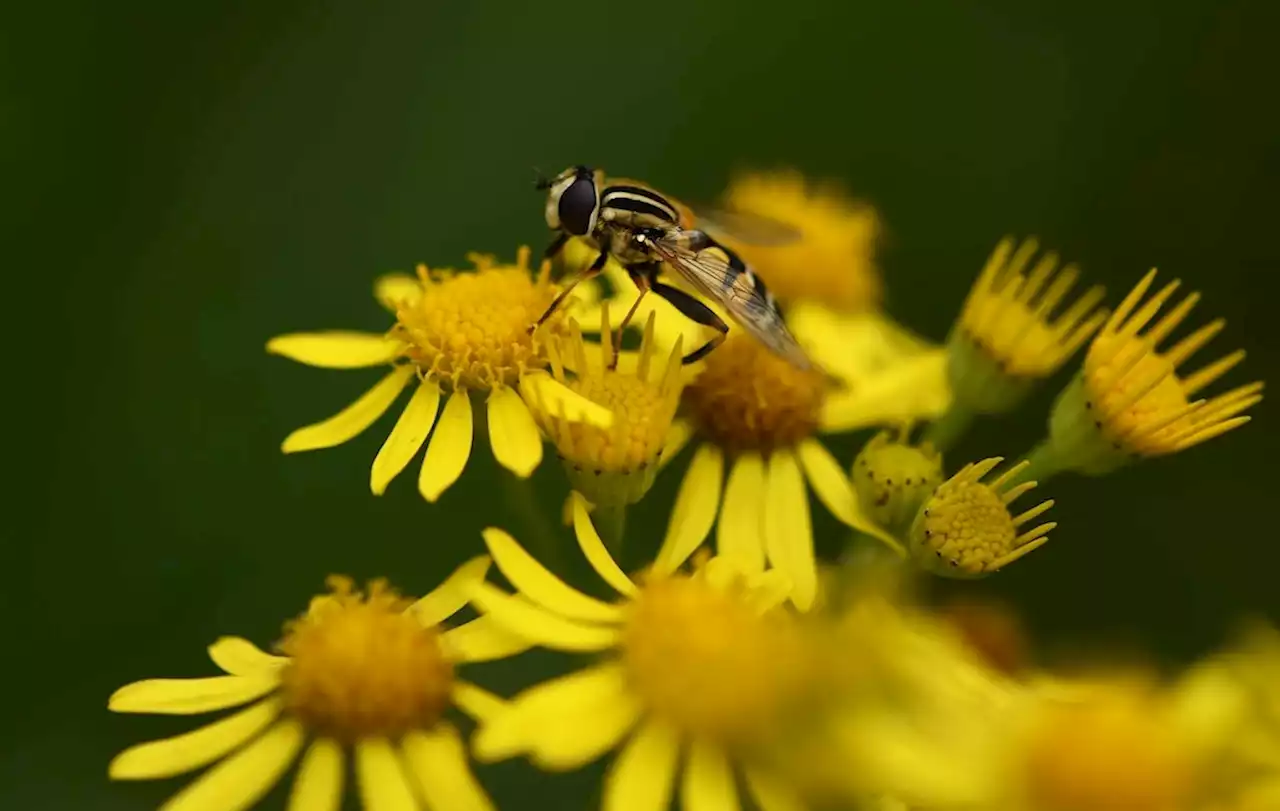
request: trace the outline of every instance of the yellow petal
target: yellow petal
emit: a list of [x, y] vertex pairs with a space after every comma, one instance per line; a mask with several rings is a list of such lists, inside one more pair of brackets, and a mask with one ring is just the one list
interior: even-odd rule
[[532, 645], [527, 639], [508, 630], [496, 622], [491, 616], [486, 615], [447, 631], [442, 635], [441, 640], [452, 662], [474, 663], [510, 657], [528, 650]]
[[285, 720], [278, 723], [259, 738], [209, 770], [163, 805], [159, 811], [241, 811], [254, 805], [277, 783], [295, 759], [304, 742], [304, 733], [300, 724], [292, 720]]
[[882, 313], [870, 312], [851, 314], [837, 312], [823, 305], [811, 302], [797, 302], [788, 310], [787, 321], [793, 333], [809, 352], [812, 359], [821, 367], [856, 386], [872, 376], [895, 364], [938, 347], [911, 333]]
[[404, 348], [404, 344], [383, 334], [333, 330], [329, 331], [280, 335], [267, 342], [267, 351], [310, 366], [332, 369], [347, 369], [362, 368], [386, 364], [395, 360]]
[[290, 793], [288, 811], [338, 811], [341, 805], [345, 772], [341, 747], [333, 739], [321, 738], [312, 743], [303, 758]]
[[905, 551], [896, 539], [873, 522], [861, 509], [851, 484], [831, 454], [815, 439], [805, 439], [798, 447], [799, 458], [807, 478], [819, 499], [836, 518], [846, 525], [879, 539], [900, 555], [905, 555]]
[[492, 693], [471, 683], [460, 680], [454, 680], [451, 698], [456, 706], [477, 722], [485, 722], [495, 717], [509, 708], [509, 702]]
[[664, 811], [668, 809], [678, 761], [679, 741], [673, 730], [661, 721], [651, 720], [644, 723], [638, 731], [620, 752], [606, 776], [602, 802], [602, 811]]
[[402, 366], [396, 368], [344, 410], [326, 420], [295, 430], [283, 441], [282, 452], [289, 453], [332, 447], [346, 442], [363, 432], [386, 411], [398, 396], [413, 373], [412, 367]]
[[457, 612], [469, 602], [472, 587], [483, 581], [489, 569], [491, 559], [486, 555], [479, 555], [462, 564], [433, 590], [410, 606], [409, 610], [423, 625], [432, 626], [440, 624]]
[[761, 811], [805, 811], [805, 806], [797, 795], [788, 785], [769, 774], [754, 768], [746, 768], [745, 773], [746, 783], [749, 791]]
[[521, 394], [529, 401], [537, 404], [551, 414], [568, 422], [579, 422], [602, 428], [608, 428], [612, 426], [614, 418], [613, 412], [574, 391], [544, 372], [525, 374], [520, 381]]
[[375, 495], [382, 495], [391, 481], [405, 468], [421, 447], [431, 430], [437, 415], [441, 393], [437, 381], [423, 378], [377, 455], [371, 468], [370, 481], [371, 492]]
[[495, 458], [501, 465], [521, 478], [528, 478], [540, 463], [543, 455], [542, 437], [527, 406], [513, 388], [496, 388], [490, 393], [487, 414], [491, 447]]
[[719, 555], [737, 561], [746, 572], [763, 571], [765, 559], [764, 526], [765, 469], [761, 456], [753, 451], [738, 456], [729, 475], [717, 529], [717, 550]]
[[635, 725], [641, 714], [640, 699], [630, 691], [623, 692], [591, 702], [581, 701], [572, 708], [567, 708], [554, 722], [543, 725], [531, 747], [531, 760], [536, 766], [549, 771], [563, 771], [574, 770], [594, 761], [615, 747]]
[[357, 778], [363, 807], [371, 811], [418, 811], [418, 805], [404, 769], [388, 741], [383, 738], [366, 738], [357, 742], [355, 749]]
[[492, 586], [481, 584], [473, 592], [473, 602], [479, 610], [493, 617], [494, 621], [511, 632], [537, 644], [557, 650], [586, 652], [603, 650], [616, 644], [621, 632], [616, 626], [591, 625], [570, 620], [549, 612], [523, 599], [506, 595]]
[[109, 698], [108, 709], [114, 712], [182, 715], [199, 714], [241, 705], [269, 693], [279, 685], [279, 678], [275, 672], [252, 676], [226, 676], [191, 679], [153, 679], [136, 682], [120, 688]]
[[637, 590], [635, 585], [621, 569], [605, 547], [589, 516], [587, 503], [584, 497], [575, 491], [570, 494], [575, 534], [581, 549], [593, 568], [603, 580], [624, 596], [634, 595]]
[[228, 717], [185, 734], [133, 746], [118, 755], [111, 761], [108, 771], [109, 777], [116, 780], [165, 778], [184, 773], [216, 761], [240, 746], [267, 727], [280, 714], [281, 702], [277, 699], [268, 699]]
[[951, 394], [947, 373], [947, 355], [945, 350], [937, 349], [903, 361], [869, 377], [859, 384], [844, 391], [833, 392], [824, 402], [820, 416], [821, 427], [828, 432], [843, 432], [876, 425], [885, 425], [938, 417], [950, 406]]
[[429, 732], [409, 732], [403, 739], [402, 748], [410, 771], [430, 811], [494, 811], [494, 806], [470, 769], [466, 750], [456, 729], [447, 723], [441, 723]]
[[426, 500], [433, 503], [460, 477], [468, 461], [472, 443], [473, 421], [470, 399], [466, 391], [456, 391], [451, 394], [437, 423], [426, 453], [419, 478], [419, 491]]
[[681, 789], [681, 802], [683, 811], [735, 811], [740, 808], [734, 785], [733, 775], [724, 752], [715, 745], [695, 738], [690, 745], [690, 751]]
[[621, 619], [621, 608], [585, 595], [566, 584], [540, 564], [507, 533], [497, 528], [488, 528], [483, 531], [484, 538], [498, 568], [521, 594], [544, 608], [568, 618], [588, 622], [609, 622]]
[[802, 472], [795, 458], [789, 450], [778, 450], [771, 455], [768, 468], [768, 482], [764, 505], [765, 519], [765, 541], [770, 563], [791, 581], [791, 599], [799, 610], [806, 611], [812, 606], [817, 590], [817, 573], [807, 492]]
[[416, 277], [403, 273], [389, 273], [380, 277], [375, 281], [374, 290], [375, 296], [382, 306], [394, 314], [401, 306], [411, 306], [419, 300], [423, 292], [422, 285]]
[[550, 680], [531, 688], [516, 696], [508, 705], [508, 709], [482, 724], [475, 734], [473, 748], [476, 758], [484, 762], [492, 762], [533, 750], [548, 727], [560, 724], [560, 720], [581, 705], [598, 706], [622, 696], [627, 690], [624, 668], [616, 663], [607, 663]]
[[692, 437], [694, 433], [694, 427], [690, 421], [683, 419], [676, 419], [671, 426], [658, 463], [660, 468], [664, 467], [672, 460], [677, 457]]
[[715, 521], [720, 502], [724, 460], [722, 452], [712, 443], [704, 443], [698, 447], [682, 482], [671, 515], [666, 535], [655, 562], [655, 569], [660, 572], [671, 572], [678, 568], [707, 538]]
[[213, 662], [228, 674], [242, 676], [258, 676], [276, 672], [288, 662], [289, 658], [265, 653], [251, 642], [241, 637], [223, 636], [208, 648], [208, 653]]

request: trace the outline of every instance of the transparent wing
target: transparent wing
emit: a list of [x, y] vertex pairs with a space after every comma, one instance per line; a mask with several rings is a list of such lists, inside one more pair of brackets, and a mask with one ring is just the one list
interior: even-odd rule
[[728, 252], [718, 245], [699, 251], [690, 250], [678, 242], [679, 236], [673, 236], [649, 242], [655, 252], [698, 292], [723, 307], [740, 326], [771, 350], [798, 368], [808, 370], [816, 367], [791, 333], [772, 299], [745, 265], [733, 263]]
[[771, 218], [735, 209], [697, 209], [697, 228], [739, 243], [764, 247], [780, 246], [798, 241], [803, 235], [799, 227]]

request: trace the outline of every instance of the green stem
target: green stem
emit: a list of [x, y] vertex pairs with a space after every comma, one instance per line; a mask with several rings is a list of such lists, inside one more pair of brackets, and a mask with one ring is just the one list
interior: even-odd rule
[[940, 451], [944, 452], [950, 449], [962, 436], [976, 418], [977, 413], [957, 401], [953, 401], [949, 409], [939, 418], [930, 424], [924, 435], [924, 440], [929, 442]]
[[502, 481], [507, 501], [519, 516], [522, 524], [529, 530], [529, 545], [535, 552], [535, 556], [553, 571], [563, 572], [565, 563], [562, 552], [563, 545], [560, 540], [560, 535], [544, 510], [540, 508], [530, 479], [520, 478], [506, 471], [501, 471], [499, 476]]
[[1007, 480], [1005, 487], [1013, 487], [1026, 482], [1033, 481], [1042, 484], [1064, 470], [1063, 460], [1054, 452], [1052, 444], [1046, 440], [1037, 445], [1015, 464], [1029, 463], [1025, 468], [1017, 472]]
[[626, 505], [607, 506], [603, 505], [597, 507], [594, 514], [594, 522], [605, 545], [616, 558], [621, 551], [626, 525]]

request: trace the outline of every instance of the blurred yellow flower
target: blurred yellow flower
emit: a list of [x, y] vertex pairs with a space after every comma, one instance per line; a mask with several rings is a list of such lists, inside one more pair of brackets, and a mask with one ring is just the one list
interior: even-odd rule
[[1244, 359], [1244, 350], [1236, 351], [1184, 377], [1176, 371], [1223, 328], [1226, 321], [1218, 319], [1191, 333], [1164, 352], [1158, 349], [1199, 301], [1199, 293], [1192, 293], [1148, 329], [1144, 329], [1179, 288], [1181, 282], [1174, 280], [1140, 306], [1157, 274], [1152, 269], [1128, 295], [1092, 341], [1081, 372], [1057, 399], [1050, 421], [1049, 459], [1036, 462], [1093, 475], [1107, 473], [1135, 458], [1168, 455], [1197, 445], [1250, 421], [1244, 412], [1262, 399], [1262, 381], [1246, 384], [1211, 398], [1191, 399]]
[[290, 811], [322, 811], [341, 807], [345, 777], [344, 752], [352, 748], [362, 805], [374, 809], [444, 808], [489, 811], [494, 807], [469, 770], [466, 750], [455, 727], [442, 717], [450, 702], [478, 720], [502, 710], [503, 701], [454, 675], [456, 664], [499, 658], [527, 649], [528, 644], [485, 617], [443, 632], [437, 626], [465, 606], [471, 586], [482, 581], [490, 563], [486, 556], [465, 563], [435, 590], [415, 603], [401, 598], [382, 581], [374, 581], [363, 595], [345, 578], [330, 578], [330, 593], [314, 597], [306, 613], [286, 626], [279, 656], [265, 653], [243, 638], [223, 637], [209, 647], [209, 656], [227, 675], [208, 678], [145, 680], [121, 687], [107, 704], [112, 712], [193, 715], [257, 703], [193, 732], [132, 747], [114, 757], [108, 770], [115, 780], [157, 779], [178, 775], [221, 761], [167, 802], [163, 811], [233, 811], [253, 806], [279, 781], [306, 746], [289, 798]]
[[[584, 556], [620, 599], [607, 603], [579, 592], [549, 572], [504, 531], [490, 528], [483, 533], [500, 571], [519, 593], [511, 596], [485, 583], [475, 586], [472, 599], [478, 609], [512, 633], [551, 649], [606, 654], [604, 662], [529, 689], [512, 699], [506, 710], [483, 720], [472, 744], [478, 760], [492, 761], [524, 754], [544, 769], [565, 770], [584, 765], [622, 745], [604, 783], [604, 811], [661, 811], [669, 805], [682, 746], [689, 746], [680, 793], [685, 808], [739, 809], [730, 754], [775, 735], [805, 701], [811, 684], [807, 649], [792, 616], [783, 607], [789, 584], [777, 571], [746, 571], [725, 557], [701, 561], [689, 575], [678, 570], [686, 560], [666, 548], [642, 581], [629, 578], [609, 554], [591, 522], [583, 497], [574, 495], [574, 530]], [[789, 807], [787, 789], [765, 770], [744, 764], [747, 787], [762, 808]]]
[[654, 343], [654, 320], [651, 314], [638, 352], [620, 353], [618, 367], [610, 369], [612, 358], [607, 345], [584, 343], [576, 322], [570, 324], [570, 337], [561, 344], [549, 346], [552, 376], [570, 390], [613, 413], [612, 425], [605, 427], [582, 422], [563, 398], [551, 399], [545, 396], [548, 386], [521, 386], [536, 421], [550, 438], [565, 466], [572, 488], [585, 495], [593, 505], [616, 507], [638, 502], [650, 488], [672, 426], [683, 385], [682, 351], [679, 339], [663, 361]]
[[727, 212], [759, 216], [796, 229], [797, 237], [774, 244], [753, 244], [716, 234], [739, 253], [784, 304], [804, 300], [821, 304], [843, 314], [879, 309], [883, 289], [874, 254], [882, 226], [873, 206], [854, 200], [834, 184], [814, 184], [795, 171], [740, 174], [732, 180], [724, 195]]
[[[543, 371], [547, 365], [547, 340], [565, 335], [564, 313], [557, 313], [534, 335], [528, 331], [557, 293], [549, 279], [550, 263], [544, 263], [535, 279], [529, 270], [529, 248], [520, 248], [515, 265], [499, 265], [493, 257], [473, 254], [474, 272], [418, 269], [417, 278], [395, 273], [377, 280], [376, 298], [396, 314], [397, 324], [386, 334], [339, 331], [287, 334], [270, 339], [266, 350], [308, 365], [339, 370], [394, 364], [390, 373], [339, 414], [292, 432], [282, 443], [286, 453], [333, 447], [353, 439], [384, 414], [413, 378], [418, 378], [414, 393], [375, 459], [370, 474], [370, 490], [379, 496], [426, 443], [418, 488], [423, 497], [434, 502], [459, 478], [469, 459], [473, 436], [472, 392], [488, 392], [487, 416], [490, 445], [497, 461], [518, 476], [528, 477], [542, 460], [542, 438], [516, 387], [523, 381], [526, 390], [546, 386], [545, 398], [581, 399], [557, 385]], [[607, 425], [611, 418], [605, 410], [579, 401], [574, 411], [583, 418]]]

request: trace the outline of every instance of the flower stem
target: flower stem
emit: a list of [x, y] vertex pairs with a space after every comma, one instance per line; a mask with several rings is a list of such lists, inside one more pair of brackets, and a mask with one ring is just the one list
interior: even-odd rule
[[605, 545], [615, 557], [619, 554], [622, 546], [626, 523], [626, 505], [619, 504], [611, 506], [602, 505], [597, 507], [594, 513], [595, 524]]
[[924, 435], [924, 440], [932, 443], [935, 448], [944, 452], [950, 449], [963, 435], [977, 416], [976, 412], [963, 405], [958, 400], [953, 402], [947, 411], [939, 418], [930, 424]]
[[1013, 487], [1025, 482], [1034, 481], [1041, 484], [1064, 470], [1064, 460], [1057, 454], [1049, 441], [1043, 441], [1026, 454], [1016, 463], [1029, 462], [1027, 467], [1013, 475], [1006, 483], [1005, 487]]

